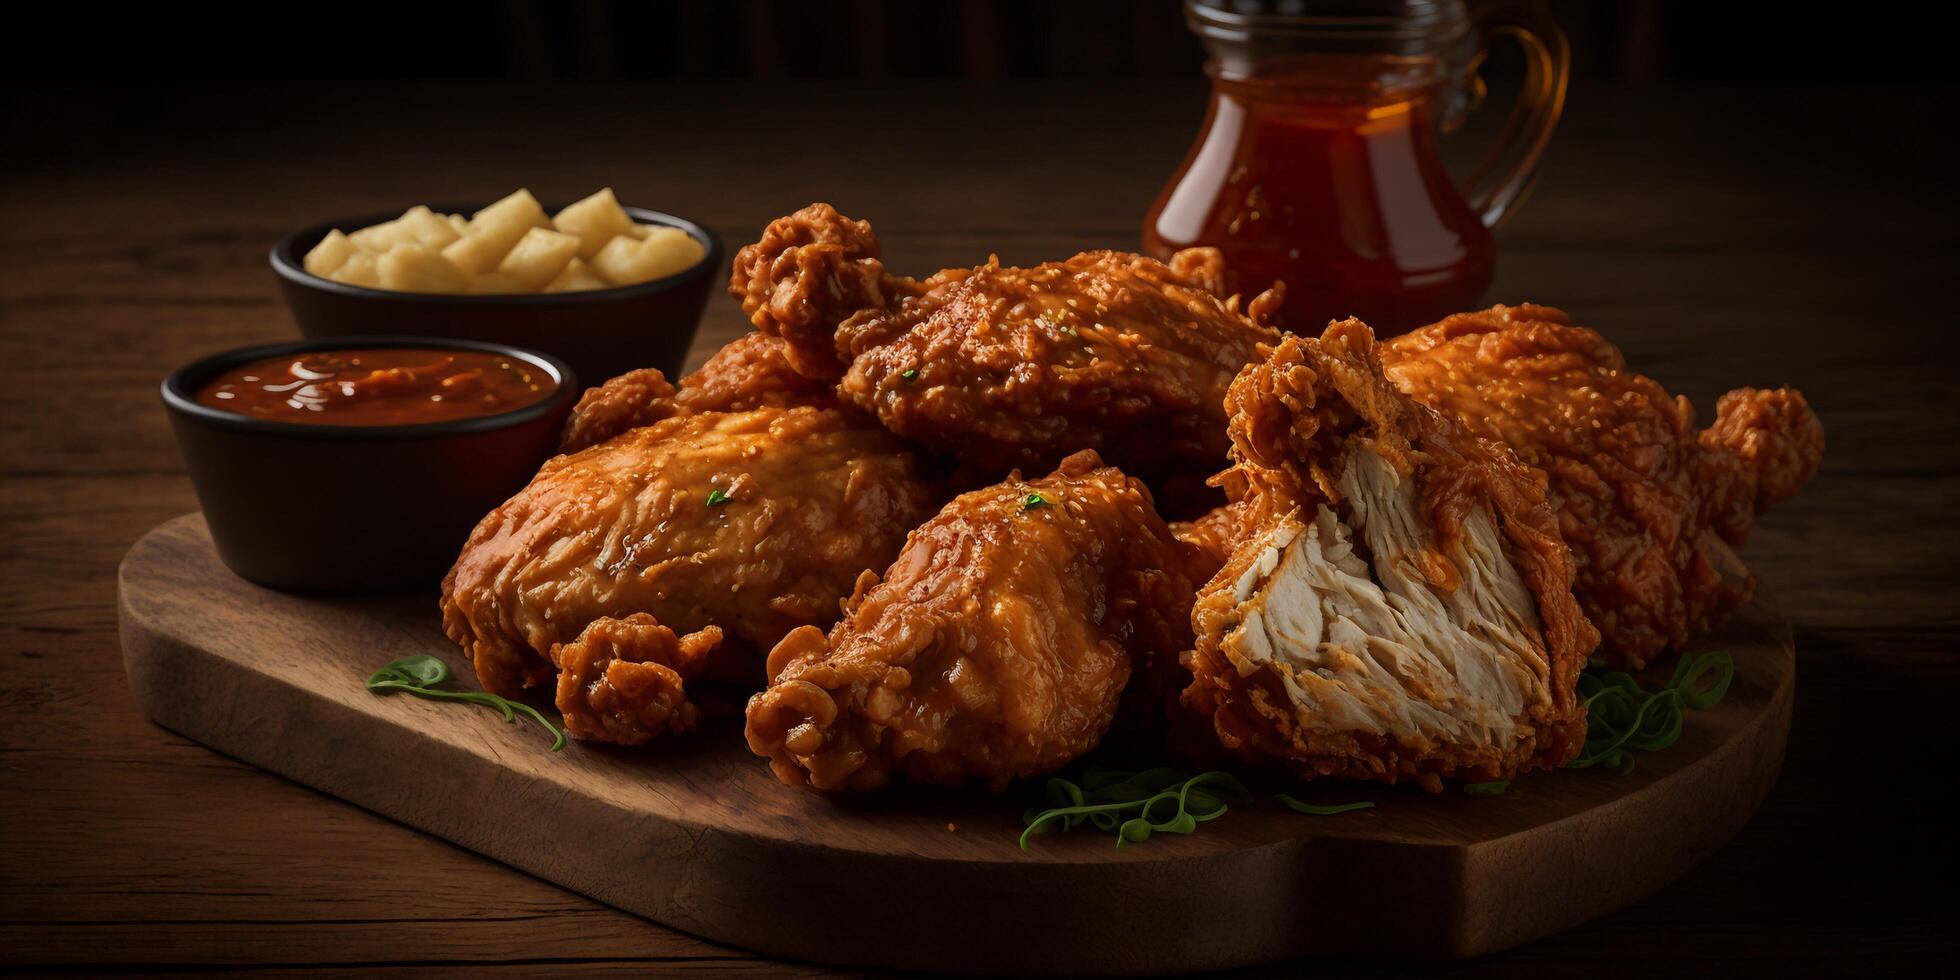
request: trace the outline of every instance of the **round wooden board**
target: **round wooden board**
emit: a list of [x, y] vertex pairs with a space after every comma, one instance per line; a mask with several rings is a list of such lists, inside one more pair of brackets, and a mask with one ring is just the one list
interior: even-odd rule
[[575, 745], [554, 755], [537, 727], [505, 724], [491, 711], [366, 692], [361, 680], [381, 664], [412, 653], [440, 653], [474, 686], [460, 655], [439, 633], [434, 595], [376, 600], [309, 599], [262, 590], [232, 576], [215, 558], [202, 517], [193, 513], [153, 529], [126, 557], [119, 582], [122, 637], [131, 687], [158, 723], [220, 750], [610, 903], [709, 939], [783, 957], [853, 965], [954, 972], [1145, 973], [1214, 969], [1330, 952], [1422, 957], [1473, 956], [1545, 936], [1634, 902], [1691, 868], [1741, 828], [1777, 777], [1795, 688], [1788, 624], [1761, 597], [1697, 647], [1732, 651], [1738, 677], [1721, 706], [1689, 715], [1681, 741], [1623, 776], [1595, 770], [1529, 774], [1496, 798], [1357, 785], [1319, 786], [1297, 794], [1314, 801], [1374, 800], [1375, 808], [1326, 817], [1301, 816], [1266, 802], [1236, 810], [1187, 837], [1163, 836], [1120, 850], [1100, 834], [1042, 835], [1026, 853], [1017, 846], [1022, 808], [1036, 797], [1032, 785], [1005, 793], [904, 789], [837, 803], [784, 787], [744, 747], [734, 718], [709, 725], [694, 736], [633, 750]]

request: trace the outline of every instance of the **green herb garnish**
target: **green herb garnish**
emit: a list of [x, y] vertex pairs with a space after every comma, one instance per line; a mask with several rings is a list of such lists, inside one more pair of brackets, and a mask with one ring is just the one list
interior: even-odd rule
[[1284, 806], [1296, 812], [1311, 815], [1331, 815], [1374, 807], [1374, 802], [1359, 802], [1335, 805], [1317, 805], [1305, 803], [1286, 794], [1275, 794], [1275, 799]]
[[731, 501], [732, 497], [720, 488], [714, 488], [708, 493], [706, 501], [706, 506], [712, 507], [723, 506]]
[[1657, 692], [1647, 692], [1631, 674], [1590, 666], [1579, 675], [1578, 690], [1587, 712], [1587, 737], [1580, 756], [1567, 764], [1567, 768], [1584, 768], [1599, 765], [1615, 773], [1625, 773], [1635, 768], [1634, 750], [1653, 752], [1671, 746], [1682, 734], [1684, 709], [1707, 709], [1721, 702], [1734, 678], [1734, 660], [1724, 651], [1682, 657], [1668, 682]]
[[1225, 814], [1230, 802], [1245, 802], [1251, 795], [1235, 777], [1219, 770], [1190, 777], [1174, 769], [1158, 768], [1137, 772], [1108, 770], [1093, 766], [1084, 771], [1081, 785], [1059, 777], [1048, 779], [1045, 789], [1050, 809], [1028, 812], [1023, 816], [1026, 827], [1019, 844], [1026, 851], [1030, 835], [1056, 829], [1069, 832], [1084, 823], [1117, 837], [1117, 848], [1146, 840], [1154, 833], [1190, 834], [1199, 824]]
[[555, 735], [551, 751], [560, 751], [566, 743], [564, 732], [530, 705], [512, 701], [487, 692], [451, 691], [436, 689], [450, 677], [449, 666], [441, 659], [432, 655], [422, 654], [399, 659], [378, 670], [367, 679], [366, 686], [371, 692], [384, 695], [399, 691], [426, 699], [458, 701], [488, 706], [500, 711], [506, 722], [515, 722], [516, 713], [524, 713]]
[[1484, 797], [1500, 795], [1505, 792], [1510, 784], [1510, 780], [1497, 780], [1484, 782], [1464, 784], [1462, 788], [1467, 795], [1479, 797]]
[[1040, 492], [1030, 492], [1022, 499], [1020, 511], [1024, 512], [1046, 506], [1050, 503]]
[[[1049, 809], [1026, 811], [1020, 845], [1026, 851], [1030, 835], [1058, 829], [1067, 832], [1086, 823], [1102, 833], [1115, 835], [1118, 848], [1147, 840], [1154, 833], [1190, 834], [1202, 823], [1224, 815], [1231, 806], [1248, 804], [1253, 796], [1235, 776], [1218, 770], [1192, 776], [1168, 767], [1133, 772], [1090, 766], [1083, 771], [1080, 784], [1055, 776], [1044, 785]], [[1331, 806], [1311, 806], [1280, 793], [1275, 799], [1296, 812], [1317, 815], [1340, 813], [1374, 806], [1368, 802]]]
[[917, 379], [919, 373], [916, 368], [910, 368], [900, 373], [901, 379], [909, 383]]

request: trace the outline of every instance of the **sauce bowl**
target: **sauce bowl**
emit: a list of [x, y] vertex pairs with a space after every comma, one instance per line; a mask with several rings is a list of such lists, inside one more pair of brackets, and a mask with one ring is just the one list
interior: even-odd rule
[[[171, 373], [161, 384], [161, 397], [219, 555], [229, 568], [249, 581], [282, 591], [323, 594], [369, 594], [435, 587], [479, 519], [524, 486], [551, 454], [579, 391], [573, 370], [557, 357], [506, 345], [438, 338], [358, 336], [247, 347], [202, 358]], [[205, 384], [229, 369], [270, 357], [362, 348], [429, 348], [488, 352], [527, 362], [551, 376], [557, 387], [540, 401], [501, 413], [406, 425], [358, 426], [292, 422], [255, 418], [200, 404], [195, 397]]]
[[[658, 211], [628, 207], [623, 209], [637, 223], [677, 227], [704, 246], [703, 260], [677, 274], [639, 284], [586, 291], [530, 295], [477, 295], [404, 292], [345, 284], [305, 272], [303, 257], [334, 229], [351, 231], [398, 218], [401, 210], [338, 219], [297, 231], [276, 243], [269, 260], [301, 334], [308, 338], [335, 338], [361, 335], [441, 337], [505, 344], [546, 352], [565, 361], [592, 385], [634, 368], [655, 367], [671, 378], [678, 377], [696, 333], [712, 285], [725, 274], [721, 241], [707, 227]], [[442, 205], [443, 213], [470, 213], [474, 207]]]

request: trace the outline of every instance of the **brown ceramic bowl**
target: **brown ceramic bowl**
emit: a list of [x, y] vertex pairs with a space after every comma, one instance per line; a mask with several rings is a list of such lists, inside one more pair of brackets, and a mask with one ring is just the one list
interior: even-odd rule
[[[525, 485], [555, 449], [559, 432], [578, 394], [574, 372], [556, 357], [503, 345], [433, 338], [351, 337], [240, 348], [201, 359], [168, 375], [160, 392], [219, 555], [241, 578], [282, 591], [329, 594], [366, 594], [434, 587], [452, 563], [472, 528], [484, 515]], [[548, 372], [559, 385], [545, 400], [500, 414], [401, 426], [345, 426], [284, 422], [246, 416], [199, 404], [194, 397], [205, 383], [233, 367], [269, 357], [324, 350], [406, 347], [482, 350], [530, 362]]]
[[[696, 334], [710, 290], [723, 274], [721, 241], [707, 228], [677, 216], [638, 208], [623, 209], [638, 223], [678, 227], [702, 244], [706, 253], [699, 263], [672, 276], [635, 285], [598, 290], [536, 295], [461, 295], [400, 292], [344, 284], [310, 274], [303, 269], [303, 257], [333, 229], [350, 231], [398, 218], [400, 211], [351, 217], [322, 223], [288, 235], [271, 250], [270, 261], [302, 336], [313, 338], [364, 336], [413, 336], [475, 340], [541, 351], [564, 360], [586, 382], [595, 385], [634, 368], [657, 367], [670, 378], [678, 376]], [[447, 205], [435, 209], [445, 213], [469, 213], [477, 208]]]

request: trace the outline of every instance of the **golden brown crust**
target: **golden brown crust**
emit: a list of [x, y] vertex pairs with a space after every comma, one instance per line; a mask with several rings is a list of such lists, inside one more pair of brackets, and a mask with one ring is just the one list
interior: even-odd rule
[[[1473, 436], [1398, 392], [1384, 377], [1373, 335], [1364, 324], [1352, 319], [1331, 325], [1320, 339], [1284, 338], [1264, 361], [1242, 371], [1228, 395], [1235, 466], [1226, 482], [1241, 499], [1234, 536], [1241, 545], [1201, 589], [1192, 614], [1196, 645], [1186, 662], [1194, 677], [1184, 703], [1209, 718], [1220, 743], [1248, 761], [1286, 764], [1303, 775], [1417, 782], [1434, 789], [1443, 777], [1496, 780], [1532, 768], [1556, 766], [1572, 758], [1584, 740], [1584, 716], [1575, 694], [1576, 677], [1598, 638], [1569, 591], [1573, 570], [1538, 481], [1501, 446]], [[1279, 674], [1270, 665], [1246, 672], [1225, 653], [1226, 636], [1241, 625], [1236, 585], [1253, 565], [1269, 557], [1262, 541], [1278, 524], [1341, 502], [1340, 481], [1349, 451], [1363, 446], [1416, 483], [1419, 503], [1440, 549], [1410, 556], [1421, 576], [1445, 593], [1457, 589], [1455, 566], [1442, 552], [1455, 550], [1473, 513], [1490, 512], [1503, 538], [1504, 557], [1519, 573], [1535, 602], [1545, 660], [1548, 698], [1517, 721], [1518, 738], [1508, 744], [1463, 746], [1339, 729], [1317, 718], [1300, 718]]]
[[1594, 331], [1575, 326], [1556, 308], [1526, 305], [1457, 315], [1385, 343], [1382, 355], [1390, 377], [1403, 390], [1483, 436], [1503, 442], [1546, 479], [1562, 537], [1574, 552], [1579, 600], [1604, 635], [1602, 653], [1615, 663], [1640, 666], [1709, 629], [1751, 593], [1752, 583], [1727, 546], [1742, 542], [1756, 514], [1799, 488], [1814, 472], [1823, 449], [1822, 427], [1798, 392], [1733, 391], [1718, 403], [1716, 425], [1697, 435], [1692, 406], [1627, 367], [1620, 351]]
[[[1129, 253], [1091, 252], [1029, 268], [1002, 267], [995, 261], [961, 274], [943, 273], [921, 285], [922, 295], [891, 310], [865, 313], [846, 321], [837, 332], [837, 346], [850, 360], [838, 392], [901, 435], [1001, 473], [1012, 467], [1043, 469], [1079, 449], [1095, 449], [1118, 467], [1144, 474], [1216, 470], [1226, 451], [1221, 401], [1234, 373], [1277, 335], [1165, 264]], [[1201, 278], [1201, 265], [1185, 271]]]
[[846, 218], [828, 204], [817, 203], [770, 223], [757, 242], [743, 247], [734, 258], [729, 289], [758, 331], [784, 339], [788, 360], [797, 370], [813, 378], [834, 379], [843, 369], [833, 342], [837, 325], [858, 310], [887, 307], [908, 291], [908, 282], [886, 275], [876, 238], [868, 222]]
[[1137, 659], [1161, 659], [1188, 645], [1190, 584], [1180, 551], [1140, 485], [1086, 452], [1067, 460], [1055, 474], [1035, 481], [1019, 478], [959, 497], [915, 531], [884, 577], [865, 576], [828, 639], [815, 627], [791, 632], [769, 655], [770, 688], [749, 703], [747, 741], [786, 783], [824, 791], [872, 789], [897, 776], [919, 783], [957, 783], [976, 778], [999, 788], [1011, 779], [1053, 771], [1095, 745], [1109, 727]]
[[996, 259], [973, 269], [946, 269], [922, 281], [888, 275], [870, 227], [819, 203], [771, 224], [759, 240], [738, 253], [730, 287], [760, 331], [784, 338], [793, 369], [817, 380], [837, 381], [840, 398], [871, 413], [894, 432], [951, 456], [991, 481], [1012, 467], [1046, 470], [1077, 449], [1096, 449], [1113, 464], [1150, 477], [1217, 470], [1226, 449], [1219, 401], [1236, 370], [1256, 356], [1258, 344], [1277, 337], [1261, 320], [1277, 308], [1278, 290], [1260, 295], [1241, 313], [1238, 297], [1223, 297], [1223, 258], [1213, 249], [1186, 249], [1166, 263], [1128, 253], [1092, 252], [1030, 268], [1003, 268]]
[[[1727, 392], [1717, 400], [1715, 423], [1698, 434], [1697, 485], [1702, 491], [1704, 520], [1731, 545], [1744, 544], [1755, 517], [1796, 493], [1815, 475], [1825, 447], [1822, 425], [1800, 392], [1786, 388], [1767, 390], [1744, 388]], [[1725, 478], [1734, 482], [1717, 490], [1710, 489]]]
[[604, 617], [591, 622], [572, 643], [553, 645], [548, 655], [559, 667], [555, 704], [563, 715], [565, 731], [576, 739], [638, 745], [659, 734], [692, 732], [701, 714], [685, 693], [685, 679], [700, 672], [703, 664], [722, 639], [721, 629], [710, 626], [681, 638], [643, 611], [623, 618]]
[[681, 413], [674, 401], [675, 390], [659, 369], [643, 368], [627, 372], [585, 391], [568, 417], [560, 438], [559, 453], [574, 452], [606, 441], [622, 433]]
[[573, 452], [609, 440], [621, 433], [678, 415], [696, 412], [743, 412], [765, 407], [830, 406], [836, 403], [829, 385], [807, 378], [790, 367], [781, 339], [752, 332], [724, 346], [696, 371], [682, 378], [677, 389], [657, 369], [645, 368], [627, 372], [585, 392], [566, 422], [559, 452]]
[[779, 338], [752, 332], [724, 346], [695, 371], [682, 378], [674, 398], [682, 410], [697, 412], [744, 412], [766, 407], [829, 407], [837, 403], [831, 386], [798, 373], [788, 361], [785, 342]]
[[920, 475], [913, 455], [887, 432], [835, 409], [769, 407], [743, 413], [699, 413], [668, 418], [547, 463], [530, 485], [480, 521], [443, 584], [444, 631], [468, 653], [486, 689], [509, 696], [552, 679], [551, 649], [571, 642], [593, 621], [641, 611], [683, 635], [718, 626], [729, 638], [700, 667], [709, 676], [760, 686], [759, 654], [799, 625], [829, 625], [862, 569], [883, 567], [899, 550], [907, 530], [929, 514], [937, 493]]

